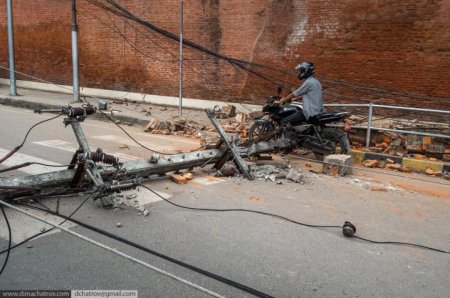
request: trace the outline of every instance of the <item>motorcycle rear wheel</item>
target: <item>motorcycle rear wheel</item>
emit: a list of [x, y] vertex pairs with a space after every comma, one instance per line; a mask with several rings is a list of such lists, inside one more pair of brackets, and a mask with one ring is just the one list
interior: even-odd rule
[[[331, 154], [347, 154], [350, 150], [351, 149], [350, 144], [348, 137], [346, 133], [335, 129], [333, 128], [325, 128], [323, 131], [323, 137], [326, 143], [327, 142], [333, 142], [332, 146], [335, 148]], [[324, 154], [314, 152], [315, 158], [318, 160], [323, 161], [324, 159]], [[340, 150], [336, 150], [339, 146]]]

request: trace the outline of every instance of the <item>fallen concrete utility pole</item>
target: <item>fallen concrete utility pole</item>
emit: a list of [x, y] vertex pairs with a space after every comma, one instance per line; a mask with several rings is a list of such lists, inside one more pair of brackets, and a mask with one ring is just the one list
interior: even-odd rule
[[214, 110], [206, 111], [222, 139], [214, 149], [169, 155], [152, 154], [148, 159], [132, 161], [122, 163], [114, 156], [106, 154], [100, 149], [94, 152], [91, 151], [80, 124], [87, 116], [95, 113], [96, 109], [91, 106], [80, 108], [73, 108], [69, 106], [58, 110], [45, 110], [45, 112], [57, 112], [69, 116], [63, 120], [65, 125], [71, 125], [80, 147], [75, 153], [68, 169], [60, 171], [27, 176], [18, 176], [0, 177], [0, 199], [5, 200], [27, 195], [57, 187], [70, 189], [76, 192], [78, 188], [95, 186], [104, 206], [109, 204], [104, 200], [102, 195], [114, 192], [118, 192], [134, 188], [140, 184], [142, 179], [146, 179], [153, 175], [162, 175], [171, 172], [200, 167], [211, 164], [218, 170], [228, 161], [233, 160], [243, 175], [249, 179], [253, 179], [243, 158], [262, 153], [289, 149], [293, 145], [287, 140], [279, 140], [252, 144], [246, 147], [240, 147], [229, 141], [220, 124], [214, 116]]

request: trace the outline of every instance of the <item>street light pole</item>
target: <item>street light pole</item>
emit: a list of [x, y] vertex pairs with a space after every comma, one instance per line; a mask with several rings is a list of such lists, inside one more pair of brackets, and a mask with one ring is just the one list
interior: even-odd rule
[[7, 10], [8, 42], [9, 61], [10, 83], [10, 95], [12, 96], [16, 96], [17, 92], [15, 74], [14, 48], [13, 25], [13, 20], [12, 5], [11, 0], [7, 0]]
[[73, 88], [74, 102], [79, 102], [80, 100], [79, 88], [78, 53], [78, 36], [77, 38], [78, 31], [76, 11], [76, 0], [72, 0], [72, 30], [71, 34], [72, 44], [72, 54], [73, 76]]
[[182, 117], [182, 108], [183, 88], [183, 24], [184, 4], [183, 0], [180, 0], [181, 7], [180, 12], [180, 27], [179, 56], [179, 116]]

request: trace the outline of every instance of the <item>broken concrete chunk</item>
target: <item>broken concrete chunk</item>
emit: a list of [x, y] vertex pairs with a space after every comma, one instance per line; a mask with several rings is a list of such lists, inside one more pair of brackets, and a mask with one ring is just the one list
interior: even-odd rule
[[330, 155], [325, 157], [322, 170], [323, 173], [332, 176], [344, 176], [352, 173], [352, 157], [349, 155], [333, 154], [335, 155]]
[[276, 180], [276, 176], [274, 175], [268, 175], [264, 177], [266, 178], [264, 179], [269, 180], [275, 183], [277, 182]]
[[150, 210], [146, 209], [143, 211], [143, 215], [146, 216], [148, 216], [150, 212], [148, 211]]
[[119, 222], [115, 225], [119, 228], [123, 226], [122, 223]]
[[229, 117], [235, 117], [236, 115], [236, 107], [233, 105], [227, 105], [222, 107], [222, 112], [226, 114]]
[[173, 121], [174, 123], [174, 131], [184, 131], [186, 126], [186, 122], [187, 122], [186, 118], [178, 116], [176, 116]]
[[287, 176], [286, 177], [287, 180], [290, 180], [296, 183], [300, 183], [304, 182], [304, 175], [293, 169], [290, 169], [290, 170]]

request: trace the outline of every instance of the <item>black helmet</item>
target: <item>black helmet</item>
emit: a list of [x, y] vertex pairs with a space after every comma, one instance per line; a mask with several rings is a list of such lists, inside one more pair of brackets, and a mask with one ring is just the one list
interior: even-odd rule
[[304, 61], [296, 66], [295, 70], [299, 71], [298, 72], [298, 76], [299, 80], [304, 80], [314, 74], [315, 74], [315, 65], [311, 62]]

